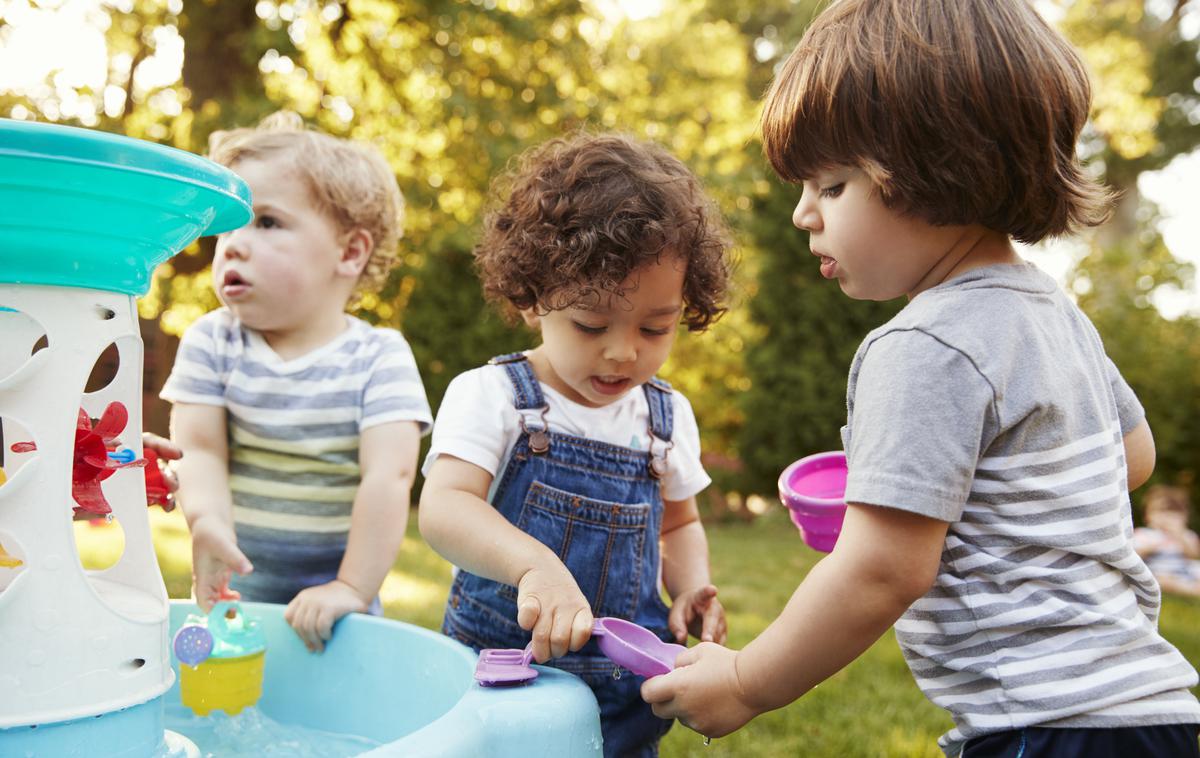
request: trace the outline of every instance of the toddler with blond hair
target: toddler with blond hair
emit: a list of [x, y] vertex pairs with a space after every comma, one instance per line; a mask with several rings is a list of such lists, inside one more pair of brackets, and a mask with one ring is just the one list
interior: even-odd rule
[[395, 261], [404, 203], [384, 158], [369, 147], [305, 128], [296, 113], [272, 114], [256, 128], [216, 132], [210, 140], [210, 158], [240, 174], [252, 191], [254, 216], [249, 225], [219, 236], [212, 268], [213, 284], [223, 307], [201, 318], [186, 331], [161, 397], [173, 403], [171, 435], [185, 454], [178, 464], [179, 496], [192, 535], [195, 596], [202, 609], [228, 597], [289, 604], [284, 615], [311, 651], [322, 650], [337, 619], [350, 612], [381, 612], [377, 593], [397, 555], [405, 530], [420, 437], [431, 426], [431, 413], [411, 350], [399, 331], [372, 326], [345, 313], [351, 296], [380, 287]]

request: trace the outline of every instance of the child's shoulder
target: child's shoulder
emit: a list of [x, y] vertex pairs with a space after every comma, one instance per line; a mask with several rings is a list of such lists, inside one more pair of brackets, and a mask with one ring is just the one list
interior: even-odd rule
[[510, 404], [514, 393], [512, 383], [503, 365], [489, 363], [464, 371], [453, 378], [447, 388], [446, 397], [453, 395], [469, 398], [486, 398], [490, 401], [501, 400]]
[[349, 326], [347, 337], [348, 350], [360, 356], [365, 355], [378, 355], [398, 351], [411, 356], [411, 347], [401, 332], [395, 328], [371, 324], [354, 316], [347, 315]]
[[1036, 323], [1038, 331], [1079, 328], [1081, 317], [1054, 280], [1031, 264], [990, 266], [975, 270], [921, 293], [885, 324], [871, 331], [862, 343], [865, 349], [884, 336], [900, 332], [922, 332], [948, 347], [972, 354], [994, 354], [1010, 343], [1014, 350], [1024, 345], [1030, 333], [1029, 327]]
[[1029, 305], [1055, 302], [1063, 293], [1054, 280], [1031, 263], [987, 266], [970, 271], [932, 288], [915, 297], [893, 320], [899, 322], [915, 322], [928, 321], [957, 324], [968, 318], [988, 323], [1005, 314], [1015, 318], [1027, 317], [1030, 313]]

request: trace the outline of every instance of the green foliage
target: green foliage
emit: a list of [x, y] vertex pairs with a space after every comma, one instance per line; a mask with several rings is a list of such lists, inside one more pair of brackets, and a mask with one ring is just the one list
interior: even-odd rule
[[[789, 216], [797, 191], [775, 183], [755, 141], [759, 98], [782, 60], [824, 3], [819, 0], [666, 0], [660, 15], [634, 22], [606, 14], [591, 0], [333, 0], [319, 3], [281, 0], [236, 4], [131, 0], [96, 9], [110, 58], [101, 86], [72, 87], [51, 69], [42, 81], [0, 91], [0, 113], [81, 123], [202, 152], [212, 130], [250, 124], [277, 108], [292, 108], [325, 131], [378, 145], [395, 171], [409, 206], [401, 263], [380, 295], [364, 298], [357, 313], [373, 323], [402, 327], [413, 346], [435, 408], [449, 379], [492, 355], [533, 345], [537, 337], [503, 322], [481, 298], [469, 257], [487, 206], [488, 184], [523, 148], [577, 127], [623, 130], [664, 143], [700, 174], [737, 234], [739, 258], [734, 309], [706, 335], [682, 335], [663, 374], [689, 396], [696, 410], [710, 466], [722, 490], [772, 493], [779, 470], [799, 456], [840, 445], [846, 371], [858, 341], [900, 305], [853, 302], [820, 276]], [[1200, 73], [1196, 36], [1183, 34], [1186, 0], [1056, 0], [1041, 5], [1080, 49], [1093, 74], [1097, 104], [1083, 150], [1124, 199], [1075, 272], [1082, 303], [1146, 405], [1159, 443], [1159, 480], [1186, 482], [1195, 477], [1196, 322], [1165, 323], [1149, 305], [1155, 288], [1188, 281], [1192, 271], [1172, 257], [1153, 230], [1154, 215], [1137, 194], [1136, 176], [1197, 145], [1200, 133], [1192, 122]], [[139, 312], [173, 336], [216, 303], [207, 278], [212, 241], [203, 241], [165, 265]], [[154, 76], [180, 39], [185, 53], [177, 80]], [[22, 21], [18, 3], [0, 4], [4, 24]]]

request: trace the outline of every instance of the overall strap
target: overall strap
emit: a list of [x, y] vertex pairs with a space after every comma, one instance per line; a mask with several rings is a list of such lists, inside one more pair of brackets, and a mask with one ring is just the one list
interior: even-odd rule
[[671, 385], [667, 382], [657, 377], [653, 377], [642, 386], [648, 403], [650, 418], [650, 430], [653, 435], [665, 442], [670, 443], [672, 438], [673, 424], [673, 399]]
[[[514, 388], [514, 405], [520, 416], [520, 428], [527, 437], [530, 451], [537, 455], [545, 454], [550, 448], [548, 424], [546, 418], [549, 408], [540, 389], [540, 385], [526, 356], [522, 353], [512, 353], [491, 358], [489, 364], [503, 366]], [[541, 425], [530, 425], [530, 418]], [[530, 417], [530, 411], [538, 411]]]
[[506, 371], [513, 385], [515, 394], [515, 406], [517, 410], [540, 409], [546, 406], [546, 402], [541, 391], [539, 383], [526, 356], [519, 352], [494, 357], [487, 362], [491, 365], [502, 365]]

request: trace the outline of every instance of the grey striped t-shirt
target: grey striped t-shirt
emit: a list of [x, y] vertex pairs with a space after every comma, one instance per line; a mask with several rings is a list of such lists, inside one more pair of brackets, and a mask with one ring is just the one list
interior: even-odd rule
[[169, 402], [224, 406], [227, 410], [230, 484], [239, 547], [254, 565], [254, 572], [233, 582], [246, 599], [287, 603], [299, 590], [336, 579], [349, 532], [352, 503], [360, 481], [359, 440], [362, 430], [385, 423], [411, 420], [427, 432], [433, 419], [410, 347], [398, 331], [372, 326], [347, 315], [347, 328], [332, 341], [303, 356], [284, 362], [257, 332], [244, 327], [228, 309], [222, 308], [198, 319], [183, 336], [171, 374], [160, 393]]
[[931, 701], [949, 711], [956, 727], [939, 741], [947, 755], [958, 755], [965, 741], [983, 734], [1034, 725], [1058, 727], [1111, 727], [1200, 722], [1200, 707], [1188, 688], [1198, 684], [1195, 669], [1156, 631], [1160, 600], [1158, 585], [1134, 549], [1122, 437], [1144, 418], [1140, 403], [1106, 355], [1093, 325], [1048, 276], [1029, 264], [992, 266], [972, 271], [916, 296], [896, 317], [867, 336], [852, 362], [848, 390], [848, 425], [842, 432], [850, 470], [846, 501], [893, 507], [950, 522], [935, 586], [895, 624], [899, 643], [919, 686]]

